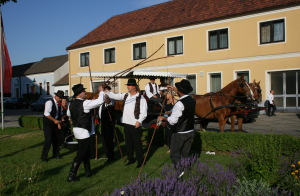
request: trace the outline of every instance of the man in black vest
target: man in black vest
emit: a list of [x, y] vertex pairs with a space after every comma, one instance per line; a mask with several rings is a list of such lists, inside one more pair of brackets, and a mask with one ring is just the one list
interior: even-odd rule
[[161, 102], [161, 98], [159, 94], [159, 88], [157, 84], [155, 82], [155, 77], [153, 76], [150, 77], [150, 81], [147, 85], [146, 83], [145, 90], [146, 94], [149, 99], [154, 102], [161, 105], [162, 107]]
[[43, 125], [45, 141], [41, 157], [42, 162], [47, 162], [47, 158], [52, 142], [53, 150], [53, 158], [61, 159], [59, 155], [60, 145], [61, 138], [59, 138], [60, 134], [58, 133], [60, 127], [59, 121], [60, 117], [60, 113], [61, 109], [58, 103], [61, 102], [61, 99], [64, 98], [64, 92], [60, 90], [55, 93], [54, 92], [55, 96], [53, 99], [49, 100], [45, 103], [44, 113], [43, 120]]
[[[106, 153], [107, 161], [113, 161], [114, 159], [114, 145], [113, 140], [114, 136], [115, 116], [115, 109], [114, 111], [115, 101], [112, 99], [105, 99], [105, 104], [101, 105], [99, 109], [99, 116], [101, 120], [101, 138], [104, 150], [105, 155]], [[106, 91], [110, 91], [112, 87], [108, 86], [107, 86], [103, 89]], [[109, 116], [109, 113], [112, 119], [112, 122]], [[104, 97], [103, 95], [103, 99], [104, 101]]]
[[[180, 156], [184, 157], [188, 157], [192, 142], [195, 135], [194, 128], [194, 123], [195, 107], [196, 103], [195, 99], [188, 94], [193, 91], [193, 89], [190, 84], [189, 80], [183, 80], [174, 84], [177, 88], [177, 93], [180, 97], [180, 98], [174, 106], [172, 113], [170, 117], [166, 117], [160, 116], [158, 118], [159, 121], [165, 120], [168, 126], [173, 126], [174, 133], [172, 134], [170, 150], [170, 158], [175, 166], [180, 164]], [[176, 90], [173, 86], [169, 85], [167, 86], [172, 90]], [[184, 173], [183, 171], [179, 177], [181, 177]]]
[[138, 162], [137, 168], [141, 167], [144, 159], [143, 154], [143, 149], [141, 139], [142, 132], [141, 129], [141, 125], [143, 121], [147, 116], [147, 104], [146, 100], [137, 90], [137, 84], [135, 79], [129, 79], [127, 85], [126, 83], [129, 93], [122, 93], [116, 94], [109, 91], [105, 93], [111, 98], [118, 100], [123, 100], [123, 113], [122, 122], [124, 125], [125, 140], [127, 155], [129, 161], [126, 165], [130, 165], [134, 163], [134, 150], [135, 148], [136, 158]]
[[73, 93], [76, 98], [70, 105], [66, 114], [71, 117], [72, 122], [73, 126], [73, 131], [74, 135], [78, 142], [78, 147], [77, 154], [73, 161], [67, 180], [67, 182], [80, 181], [76, 177], [77, 172], [80, 165], [83, 160], [85, 170], [85, 174], [87, 178], [91, 177], [92, 175], [90, 164], [90, 156], [91, 148], [95, 148], [95, 143], [91, 136], [95, 134], [94, 123], [92, 119], [91, 109], [93, 109], [100, 106], [103, 102], [101, 99], [104, 95], [103, 89], [101, 85], [98, 87], [99, 95], [98, 99], [92, 100], [85, 100], [87, 95], [85, 89], [82, 84], [77, 84], [72, 87]]

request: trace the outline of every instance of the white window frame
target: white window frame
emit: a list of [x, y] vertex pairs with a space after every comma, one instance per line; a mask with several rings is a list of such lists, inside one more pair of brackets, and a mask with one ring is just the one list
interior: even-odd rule
[[81, 67], [81, 54], [85, 53], [89, 53], [89, 63], [91, 66], [91, 57], [90, 53], [91, 55], [90, 51], [83, 51], [85, 52], [80, 52], [79, 55], [79, 68], [85, 68], [89, 66], [87, 66]]
[[[206, 30], [206, 46], [207, 52], [214, 52], [225, 51], [230, 50], [230, 30], [229, 26], [224, 27], [220, 28]], [[228, 30], [228, 48], [226, 49], [221, 49], [209, 50], [209, 32], [212, 31], [213, 31], [225, 29], [227, 28]]]
[[[195, 75], [196, 81], [196, 93], [194, 94], [197, 94], [197, 90], [198, 84], [197, 86], [198, 82], [198, 78], [197, 75], [199, 74], [195, 73], [188, 73], [187, 76], [191, 75]], [[186, 77], [186, 79], [187, 79], [187, 78]], [[175, 83], [175, 82], [174, 81], [174, 83]]]
[[141, 61], [145, 59], [140, 59], [134, 60], [133, 53], [134, 55], [133, 49], [133, 45], [142, 43], [146, 43], [146, 59], [148, 57], [148, 53], [147, 48], [148, 44], [147, 41], [139, 41], [141, 42], [137, 42], [131, 43], [131, 58], [132, 62], [137, 61]]
[[207, 93], [209, 93], [211, 88], [210, 79], [212, 74], [221, 74], [221, 90], [223, 87], [223, 80], [222, 71], [219, 71], [215, 72], [207, 72]]
[[[275, 44], [282, 44], [287, 43], [287, 34], [286, 21], [287, 23], [286, 17], [281, 17], [279, 18], [274, 18], [266, 20], [260, 21], [257, 22], [257, 36], [258, 46], [272, 45]], [[279, 20], [280, 20], [283, 19], [284, 21], [284, 26], [285, 30], [284, 28], [285, 32], [284, 31], [285, 35], [285, 41], [279, 42], [267, 43], [261, 44], [260, 41], [260, 23], [269, 22]]]
[[184, 43], [185, 37], [184, 39], [184, 34], [181, 34], [179, 35], [167, 37], [165, 37], [165, 56], [168, 56], [168, 40], [169, 38], [173, 38], [182, 36], [183, 38], [183, 53], [181, 54], [176, 54], [173, 56], [183, 56], [185, 54]]
[[237, 78], [237, 73], [240, 72], [249, 72], [249, 83], [252, 83], [251, 76], [251, 74], [250, 69], [245, 69], [243, 70], [233, 70], [233, 80], [236, 80]]
[[[103, 65], [109, 65], [116, 64], [116, 46], [111, 47], [103, 48]], [[107, 49], [111, 49], [114, 48], [115, 50], [115, 62], [113, 63], [105, 63], [105, 50]]]

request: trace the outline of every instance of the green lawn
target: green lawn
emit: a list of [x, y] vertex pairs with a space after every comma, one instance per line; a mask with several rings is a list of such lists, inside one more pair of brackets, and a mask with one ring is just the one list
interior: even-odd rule
[[[63, 148], [61, 152], [62, 160], [48, 159], [48, 163], [42, 163], [40, 160], [41, 153], [43, 146], [44, 138], [43, 131], [23, 128], [8, 128], [0, 133], [0, 169], [2, 176], [0, 180], [0, 196], [2, 191], [5, 190], [5, 195], [60, 195], [69, 196], [78, 195], [102, 195], [111, 193], [115, 188], [119, 188], [123, 185], [130, 183], [132, 177], [136, 179], [139, 172], [135, 164], [127, 167], [122, 160], [115, 141], [115, 155], [116, 161], [107, 164], [104, 160], [91, 160], [92, 172], [97, 174], [90, 178], [84, 177], [84, 169], [82, 165], [77, 175], [81, 182], [67, 183], [66, 181], [71, 164], [76, 153]], [[168, 149], [164, 147], [158, 147], [152, 146], [148, 156], [146, 164], [143, 169], [143, 173], [147, 173], [148, 176], [153, 177], [160, 175], [161, 168], [166, 162], [170, 164], [169, 154], [166, 153]], [[231, 160], [230, 155], [206, 155], [202, 152], [200, 160], [213, 159], [220, 162], [224, 165], [230, 164]], [[104, 156], [100, 139], [98, 139], [98, 157]], [[36, 176], [35, 171], [43, 171], [38, 182], [35, 177], [33, 182], [27, 179]], [[121, 146], [125, 160], [127, 159], [125, 145], [124, 141]], [[52, 157], [52, 149], [51, 149], [48, 157]], [[15, 181], [16, 177], [21, 178], [18, 182]], [[144, 146], [144, 151], [146, 154], [147, 146]], [[191, 153], [200, 153], [193, 150]], [[39, 166], [43, 169], [38, 170]], [[18, 190], [15, 189], [18, 184]], [[17, 170], [18, 166], [21, 169]]]

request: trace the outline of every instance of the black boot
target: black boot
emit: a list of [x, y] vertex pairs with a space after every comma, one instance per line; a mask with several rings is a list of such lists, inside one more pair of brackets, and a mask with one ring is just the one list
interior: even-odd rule
[[78, 163], [74, 161], [69, 172], [69, 175], [67, 179], [67, 182], [79, 181], [80, 180], [76, 178], [76, 176], [78, 169], [80, 165], [79, 163], [78, 165]]
[[274, 108], [272, 111], [272, 116], [276, 116], [274, 112], [275, 112]]
[[84, 162], [85, 174], [87, 178], [91, 177], [93, 175], [91, 171], [90, 162], [90, 160], [88, 159], [86, 160], [84, 160]]

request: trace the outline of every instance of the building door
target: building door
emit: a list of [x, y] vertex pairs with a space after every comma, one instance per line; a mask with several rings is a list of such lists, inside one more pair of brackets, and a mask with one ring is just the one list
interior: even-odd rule
[[271, 89], [274, 90], [274, 101], [279, 110], [290, 111], [290, 112], [297, 111], [300, 107], [300, 94], [299, 96], [300, 90], [300, 71], [286, 71], [282, 72], [272, 72], [270, 73], [271, 77]]

